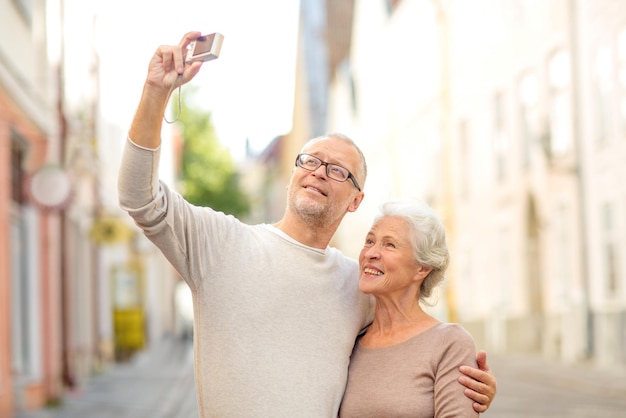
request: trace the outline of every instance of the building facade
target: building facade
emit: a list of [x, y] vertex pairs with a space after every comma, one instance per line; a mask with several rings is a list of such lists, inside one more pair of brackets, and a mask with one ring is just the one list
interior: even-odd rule
[[48, 398], [59, 394], [61, 386], [61, 362], [56, 360], [60, 351], [60, 301], [57, 297], [59, 277], [56, 261], [60, 253], [56, 244], [60, 235], [60, 218], [54, 213], [40, 210], [33, 202], [28, 192], [34, 173], [43, 166], [55, 162], [52, 152], [58, 138], [58, 122], [55, 109], [56, 103], [54, 69], [48, 62], [46, 27], [46, 5], [44, 1], [25, 2], [24, 1], [0, 1], [0, 14], [2, 18], [0, 48], [0, 184], [0, 261], [0, 410], [0, 416], [10, 416], [16, 407], [36, 407], [44, 404]]
[[473, 334], [479, 346], [493, 352], [516, 352], [540, 354], [565, 361], [592, 361], [601, 365], [625, 365], [626, 333], [626, 212], [624, 152], [624, 31], [626, 12], [619, 1], [563, 0], [544, 2], [477, 0], [471, 1], [356, 1], [350, 56], [339, 66], [330, 87], [330, 130], [341, 130], [360, 140], [370, 167], [366, 196], [358, 215], [344, 222], [338, 240], [355, 256], [361, 243], [353, 238], [364, 233], [379, 202], [391, 197], [424, 198], [445, 217], [453, 256], [445, 287], [435, 311], [444, 319], [462, 322]]
[[[0, 273], [0, 417], [12, 417], [16, 411], [36, 409], [62, 402], [67, 390], [80, 389], [96, 373], [176, 331], [175, 294], [176, 276], [160, 253], [138, 233], [131, 221], [119, 208], [116, 191], [117, 171], [125, 136], [124, 130], [103, 116], [101, 110], [99, 53], [95, 44], [95, 10], [86, 2], [0, 0], [0, 82]], [[173, 178], [173, 161], [165, 164], [166, 178]], [[173, 132], [166, 131], [164, 146], [172, 147]], [[86, 41], [80, 47], [67, 39]]]

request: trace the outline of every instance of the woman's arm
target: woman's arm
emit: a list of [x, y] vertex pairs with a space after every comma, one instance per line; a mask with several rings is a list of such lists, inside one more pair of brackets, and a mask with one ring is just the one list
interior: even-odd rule
[[434, 414], [436, 418], [478, 418], [478, 413], [472, 405], [472, 399], [464, 394], [464, 387], [458, 384], [458, 380], [462, 376], [459, 369], [461, 365], [476, 365], [475, 355], [476, 353], [475, 346], [472, 336], [461, 326], [457, 324], [449, 324], [442, 339], [435, 350], [438, 352], [433, 392], [434, 400]]
[[486, 352], [481, 350], [476, 357], [478, 368], [471, 367], [465, 365], [460, 367], [460, 372], [465, 374], [457, 380], [466, 387], [464, 392], [466, 396], [474, 401], [473, 407], [477, 412], [481, 413], [486, 411], [495, 397], [497, 390], [497, 383], [495, 377], [489, 368], [486, 357]]

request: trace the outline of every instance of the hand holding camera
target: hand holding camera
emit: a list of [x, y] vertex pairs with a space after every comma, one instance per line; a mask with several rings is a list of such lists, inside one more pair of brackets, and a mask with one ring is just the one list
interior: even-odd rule
[[200, 36], [190, 41], [190, 37], [196, 35], [192, 32], [185, 35], [181, 43], [183, 48], [186, 44], [187, 54], [183, 57], [184, 61], [183, 66], [185, 69], [181, 72], [182, 69], [178, 70], [177, 82], [173, 83], [168, 95], [172, 93], [175, 88], [178, 87], [178, 113], [174, 120], [170, 121], [164, 114], [164, 120], [169, 123], [175, 122], [179, 117], [182, 110], [180, 87], [196, 75], [201, 66], [193, 66], [196, 68], [187, 68], [187, 64], [191, 65], [196, 62], [203, 62], [218, 59], [224, 36], [217, 32]]
[[185, 60], [186, 63], [197, 61], [207, 61], [217, 59], [219, 55], [224, 37], [221, 33], [216, 32], [211, 34], [201, 36], [190, 43]]

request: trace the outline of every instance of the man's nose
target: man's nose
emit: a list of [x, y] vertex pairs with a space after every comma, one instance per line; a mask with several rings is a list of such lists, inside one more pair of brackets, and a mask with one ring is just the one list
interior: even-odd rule
[[[321, 164], [315, 171], [314, 169], [314, 173], [319, 176], [320, 174], [320, 173], [324, 176], [322, 177], [327, 177], [327, 167], [323, 164]], [[321, 172], [320, 170], [321, 168]]]

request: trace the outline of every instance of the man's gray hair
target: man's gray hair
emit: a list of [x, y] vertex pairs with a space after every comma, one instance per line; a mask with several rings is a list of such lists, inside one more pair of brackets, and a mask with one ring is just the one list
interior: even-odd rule
[[305, 152], [306, 149], [314, 143], [325, 139], [334, 138], [339, 139], [353, 146], [358, 153], [361, 161], [360, 165], [357, 169], [357, 172], [355, 173], [359, 179], [358, 179], [362, 191], [364, 188], [367, 175], [367, 166], [365, 158], [363, 153], [356, 143], [351, 138], [344, 134], [340, 133], [328, 133], [311, 139], [305, 143], [300, 152]]

